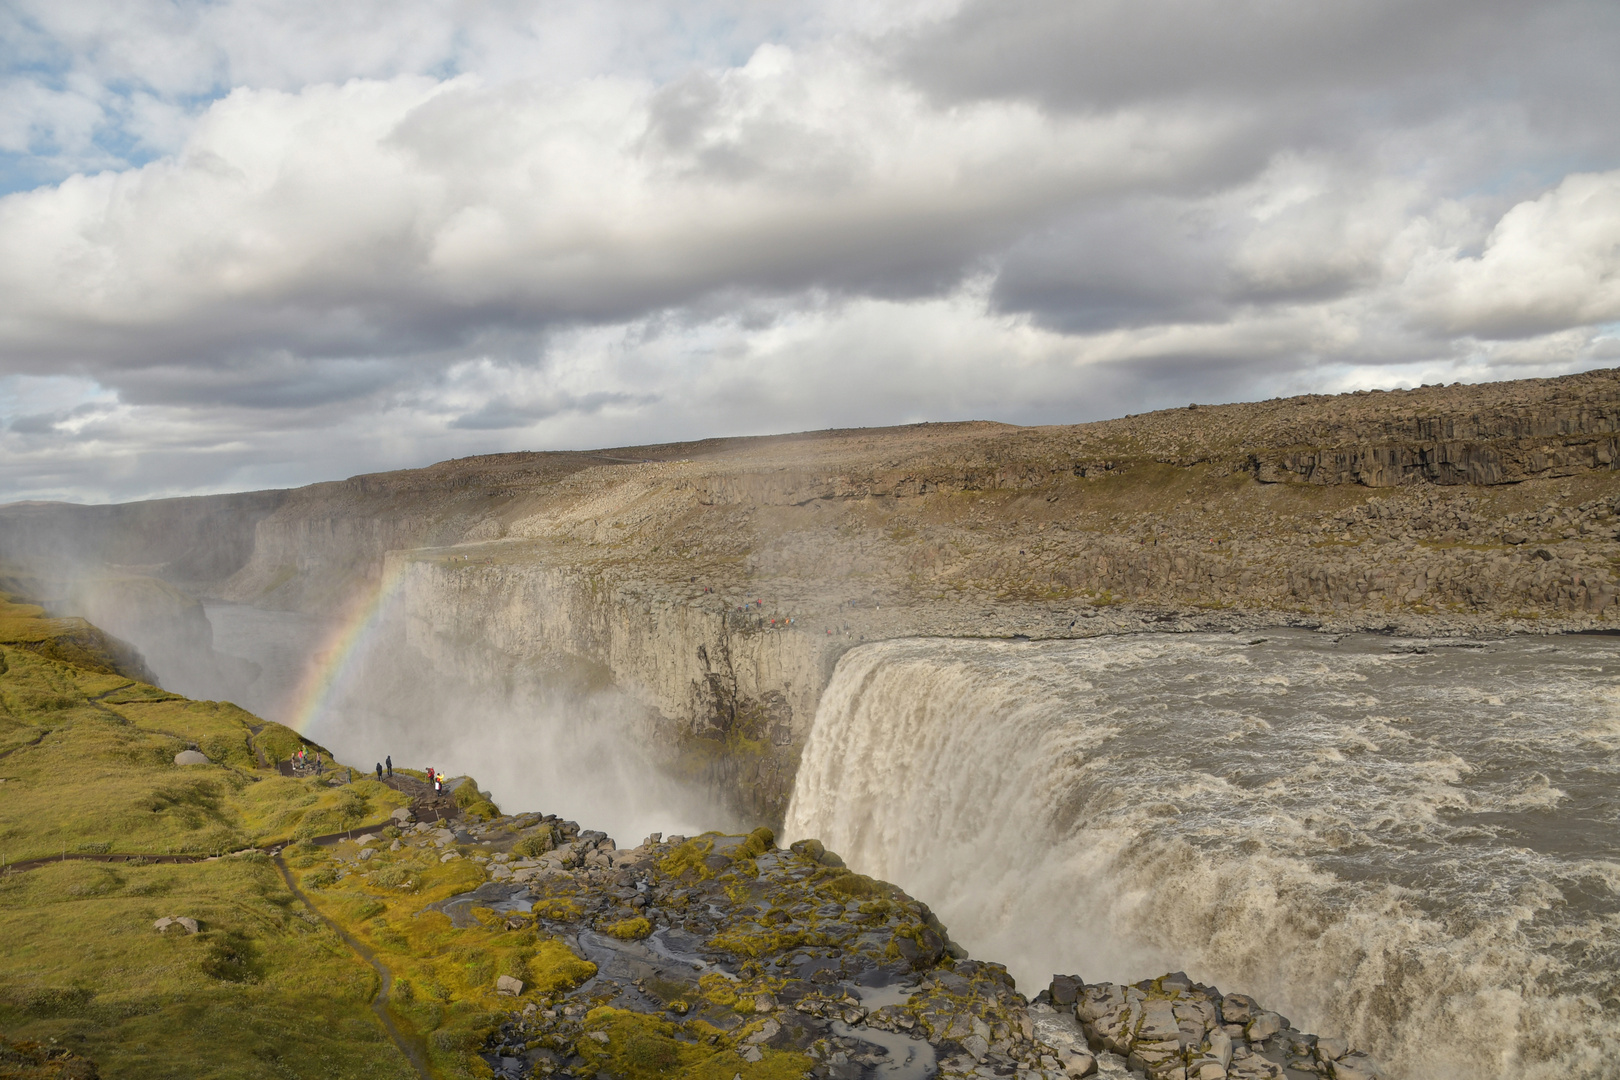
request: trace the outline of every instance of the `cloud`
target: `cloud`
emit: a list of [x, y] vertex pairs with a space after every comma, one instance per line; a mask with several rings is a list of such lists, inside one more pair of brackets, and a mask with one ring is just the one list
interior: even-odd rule
[[1352, 5], [1300, 4], [1282, 0], [1093, 0], [1087, 3], [1041, 0], [1012, 5], [986, 0], [968, 0], [952, 17], [895, 37], [893, 55], [900, 68], [922, 85], [951, 98], [1030, 97], [1062, 109], [1092, 109], [1185, 98], [1266, 103], [1272, 112], [1287, 115], [1291, 107], [1340, 97], [1425, 100], [1434, 108], [1455, 109], [1459, 87], [1498, 85], [1493, 93], [1532, 102], [1534, 98], [1499, 84], [1503, 74], [1560, 74], [1546, 85], [1557, 94], [1573, 85], [1612, 84], [1617, 76], [1600, 60], [1620, 21], [1620, 14], [1605, 5], [1554, 2], [1529, 7], [1506, 0], [1372, 0]]
[[157, 3], [52, 5], [25, 0], [0, 18], [12, 65], [0, 73], [0, 165], [30, 182], [0, 199], [0, 385], [0, 416], [4, 490], [85, 498], [293, 482], [478, 452], [925, 419], [1080, 420], [1163, 405], [1377, 384], [1556, 373], [1615, 361], [1620, 135], [1605, 107], [1619, 89], [1620, 14], [1605, 5], [1430, 2], [1307, 7], [1279, 2], [759, 4], [713, 0], [606, 5]]
[[588, 416], [597, 414], [610, 406], [646, 406], [657, 401], [656, 395], [633, 395], [622, 393], [597, 392], [578, 398], [566, 394], [547, 399], [523, 401], [500, 399], [490, 399], [475, 410], [458, 416], [448, 424], [451, 429], [482, 431], [527, 428], [563, 413], [575, 413]]
[[1414, 269], [1412, 288], [1418, 299], [1417, 317], [1444, 332], [1507, 340], [1554, 333], [1569, 327], [1620, 320], [1620, 171], [1571, 175], [1550, 192], [1512, 207], [1493, 228], [1480, 255], [1470, 258], [1443, 251], [1432, 253]]
[[934, 111], [906, 86], [880, 82], [839, 56], [802, 59], [779, 47], [766, 47], [711, 86], [712, 95], [673, 132], [662, 91], [609, 79], [561, 90], [531, 84], [488, 87], [473, 79], [357, 81], [299, 92], [237, 91], [213, 105], [180, 155], [125, 172], [99, 174], [0, 201], [0, 342], [16, 364], [49, 367], [67, 361], [112, 372], [180, 356], [245, 358], [278, 349], [321, 358], [424, 353], [459, 346], [495, 328], [542, 329], [561, 322], [619, 320], [702, 301], [715, 292], [781, 293], [815, 287], [888, 295], [926, 295], [951, 286], [979, 259], [1069, 199], [1167, 182], [1195, 168], [1218, 131], [1184, 117], [1054, 121], [1018, 102]]

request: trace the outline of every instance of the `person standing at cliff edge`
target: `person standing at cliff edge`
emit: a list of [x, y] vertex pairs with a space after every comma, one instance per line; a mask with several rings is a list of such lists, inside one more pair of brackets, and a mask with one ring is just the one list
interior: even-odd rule
[[385, 756], [385, 764], [387, 778], [392, 778], [392, 768], [391, 755], [389, 756]]
[[376, 763], [375, 768], [375, 772], [377, 779], [381, 780], [383, 777], [383, 765], [380, 763]]

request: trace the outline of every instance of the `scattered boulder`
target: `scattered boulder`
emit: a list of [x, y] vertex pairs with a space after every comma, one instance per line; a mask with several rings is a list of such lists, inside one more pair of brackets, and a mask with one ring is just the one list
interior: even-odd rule
[[1093, 1054], [1076, 1048], [1060, 1050], [1057, 1056], [1061, 1066], [1067, 1076], [1075, 1080], [1095, 1074], [1098, 1070], [1097, 1060]]
[[515, 997], [522, 994], [524, 985], [522, 981], [507, 975], [500, 975], [496, 981], [497, 995]]
[[211, 764], [210, 759], [197, 750], [189, 749], [174, 755], [174, 764], [182, 766]]
[[1081, 985], [1073, 1010], [1092, 1052], [1110, 1052], [1127, 1058], [1128, 1067], [1152, 1080], [1273, 1080], [1284, 1077], [1323, 1075], [1361, 1080], [1381, 1080], [1385, 1075], [1369, 1057], [1349, 1050], [1343, 1039], [1321, 1039], [1293, 1030], [1287, 1018], [1262, 1007], [1254, 998], [1239, 994], [1222, 995], [1218, 989], [1195, 983], [1180, 972], [1129, 986], [1110, 984]]
[[1071, 1007], [1075, 1004], [1079, 991], [1084, 985], [1082, 980], [1076, 976], [1054, 975], [1049, 988], [1049, 995], [1053, 1005], [1061, 1007]]
[[1251, 1023], [1246, 1034], [1251, 1042], [1261, 1042], [1275, 1035], [1287, 1026], [1283, 1018], [1273, 1012], [1261, 1012]]
[[160, 933], [165, 933], [172, 927], [180, 927], [189, 935], [198, 933], [200, 928], [198, 921], [193, 918], [181, 916], [183, 917], [165, 917], [154, 922], [153, 929]]

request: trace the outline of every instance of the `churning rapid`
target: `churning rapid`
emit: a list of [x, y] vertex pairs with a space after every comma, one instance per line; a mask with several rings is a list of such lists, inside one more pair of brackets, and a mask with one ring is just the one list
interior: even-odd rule
[[1150, 635], [1059, 643], [905, 640], [863, 646], [844, 656], [824, 696], [803, 758], [786, 832], [819, 837], [854, 866], [926, 898], [972, 954], [1007, 961], [1024, 987], [1041, 987], [1053, 971], [1130, 982], [1182, 967], [1197, 979], [1254, 993], [1307, 1029], [1347, 1035], [1407, 1078], [1614, 1076], [1620, 1050], [1620, 652], [1611, 638], [1423, 642], [1287, 631], [1256, 638]]

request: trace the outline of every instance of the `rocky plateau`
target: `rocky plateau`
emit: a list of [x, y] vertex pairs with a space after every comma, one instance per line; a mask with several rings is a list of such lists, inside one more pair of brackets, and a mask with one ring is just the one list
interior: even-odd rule
[[201, 641], [192, 596], [331, 615], [394, 582], [404, 595], [406, 639], [430, 671], [483, 681], [541, 668], [624, 690], [646, 710], [646, 730], [671, 764], [725, 793], [741, 814], [779, 823], [816, 704], [840, 655], [862, 641], [908, 636], [1061, 638], [1125, 632], [1256, 628], [1271, 625], [1469, 635], [1604, 629], [1615, 624], [1620, 522], [1620, 372], [1608, 370], [1552, 379], [1197, 406], [1070, 426], [1020, 428], [990, 423], [931, 424], [578, 452], [504, 454], [279, 491], [100, 506], [19, 503], [0, 508], [0, 554], [18, 591], [47, 598], [61, 614], [90, 614], [115, 635], [152, 639], [152, 620], [171, 620], [176, 636]]

